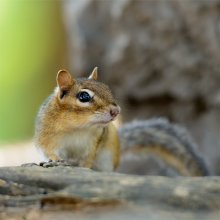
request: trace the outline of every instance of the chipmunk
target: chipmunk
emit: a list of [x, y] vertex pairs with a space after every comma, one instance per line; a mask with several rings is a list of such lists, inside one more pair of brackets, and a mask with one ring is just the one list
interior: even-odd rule
[[57, 86], [54, 91], [42, 105], [37, 116], [35, 134], [35, 142], [37, 147], [41, 149], [45, 156], [47, 158], [53, 161], [64, 160], [72, 160], [82, 167], [91, 168], [102, 171], [114, 171], [118, 166], [120, 158], [120, 146], [118, 133], [113, 123], [112, 123], [120, 113], [120, 108], [117, 104], [108, 86], [102, 83], [97, 81], [98, 74], [97, 72], [97, 68], [94, 69], [88, 78], [80, 78], [76, 79], [66, 70], [60, 70], [56, 76]]
[[[114, 125], [113, 122], [120, 113], [120, 108], [116, 103], [108, 86], [102, 83], [97, 81], [98, 74], [96, 67], [88, 78], [83, 78], [75, 79], [67, 70], [60, 70], [57, 75], [57, 86], [54, 91], [42, 105], [37, 116], [35, 134], [35, 140], [36, 146], [42, 150], [46, 158], [54, 161], [65, 160], [73, 160], [78, 166], [90, 168], [101, 171], [111, 171], [115, 170], [126, 173], [141, 174], [140, 170], [144, 170], [147, 174], [171, 176], [201, 176], [210, 175], [205, 163], [197, 151], [195, 145], [187, 131], [181, 127], [170, 123], [164, 119], [154, 119], [143, 121], [130, 122], [122, 126], [118, 131]], [[141, 168], [136, 166], [142, 160]], [[133, 162], [130, 167], [133, 167], [129, 168], [129, 162]], [[120, 155], [122, 159], [119, 167]]]

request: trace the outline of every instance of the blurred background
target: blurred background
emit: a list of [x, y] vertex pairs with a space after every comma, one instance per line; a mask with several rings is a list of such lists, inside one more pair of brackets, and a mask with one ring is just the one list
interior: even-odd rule
[[158, 1], [150, 0], [93, 0], [33, 1], [29, 0], [11, 1], [1, 0], [0, 5], [0, 70], [0, 166], [7, 165], [16, 165], [22, 163], [39, 160], [38, 154], [32, 150], [33, 145], [31, 141], [33, 134], [35, 117], [41, 103], [51, 92], [55, 86], [55, 77], [58, 70], [62, 68], [69, 69], [74, 76], [86, 76], [95, 66], [99, 67], [99, 79], [111, 87], [121, 106], [124, 121], [141, 118], [145, 119], [153, 117], [166, 117], [172, 122], [176, 122], [186, 127], [191, 133], [198, 145], [210, 168], [216, 176], [220, 174], [220, 1], [189, 0], [185, 1], [179, 0]]

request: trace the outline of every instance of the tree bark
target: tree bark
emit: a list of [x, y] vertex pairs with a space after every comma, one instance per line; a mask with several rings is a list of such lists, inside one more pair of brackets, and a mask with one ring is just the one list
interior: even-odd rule
[[186, 219], [190, 218], [197, 219], [202, 219], [201, 216], [211, 219], [219, 219], [220, 201], [220, 177], [187, 178], [185, 177], [171, 178], [155, 176], [138, 176], [115, 173], [108, 173], [96, 172], [89, 169], [66, 166], [61, 166], [46, 168], [38, 166], [32, 166], [30, 167], [10, 167], [0, 168], [0, 219], [40, 219], [70, 219], [77, 215], [77, 219], [109, 219], [128, 219], [135, 216], [136, 219], [177, 219], [175, 218]]

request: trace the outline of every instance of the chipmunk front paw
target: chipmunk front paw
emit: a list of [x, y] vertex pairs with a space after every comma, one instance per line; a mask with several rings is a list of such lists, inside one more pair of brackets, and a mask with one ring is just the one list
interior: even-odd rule
[[62, 160], [58, 160], [54, 161], [50, 160], [45, 162], [40, 162], [39, 166], [41, 166], [45, 168], [60, 166], [78, 166], [78, 163], [77, 162], [72, 160], [67, 160], [69, 161], [64, 160], [60, 159]]

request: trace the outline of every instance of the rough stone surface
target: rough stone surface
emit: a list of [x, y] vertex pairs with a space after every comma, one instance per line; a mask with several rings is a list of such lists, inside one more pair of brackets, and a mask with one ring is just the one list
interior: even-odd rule
[[92, 0], [80, 0], [76, 1], [64, 1], [64, 9], [65, 21], [69, 42], [71, 67], [73, 73], [83, 74], [91, 70], [95, 65], [100, 67], [100, 79], [109, 84], [115, 93], [122, 108], [125, 121], [135, 118], [148, 118], [154, 116], [165, 116], [172, 120], [188, 127], [199, 144], [202, 151], [214, 173], [220, 174], [219, 166], [220, 130], [220, 88], [219, 84], [220, 80], [220, 24], [220, 1], [189, 0], [149, 1], [123, 0], [110, 0], [106, 1]]
[[0, 168], [0, 219], [33, 219], [70, 219], [74, 218], [81, 219], [145, 219], [167, 219], [171, 220], [176, 219], [208, 219], [219, 220], [220, 211], [220, 177], [188, 178], [174, 178], [150, 176], [136, 176], [114, 173], [104, 173], [92, 171], [88, 169], [63, 166], [45, 168], [33, 165], [29, 167], [10, 167]]

